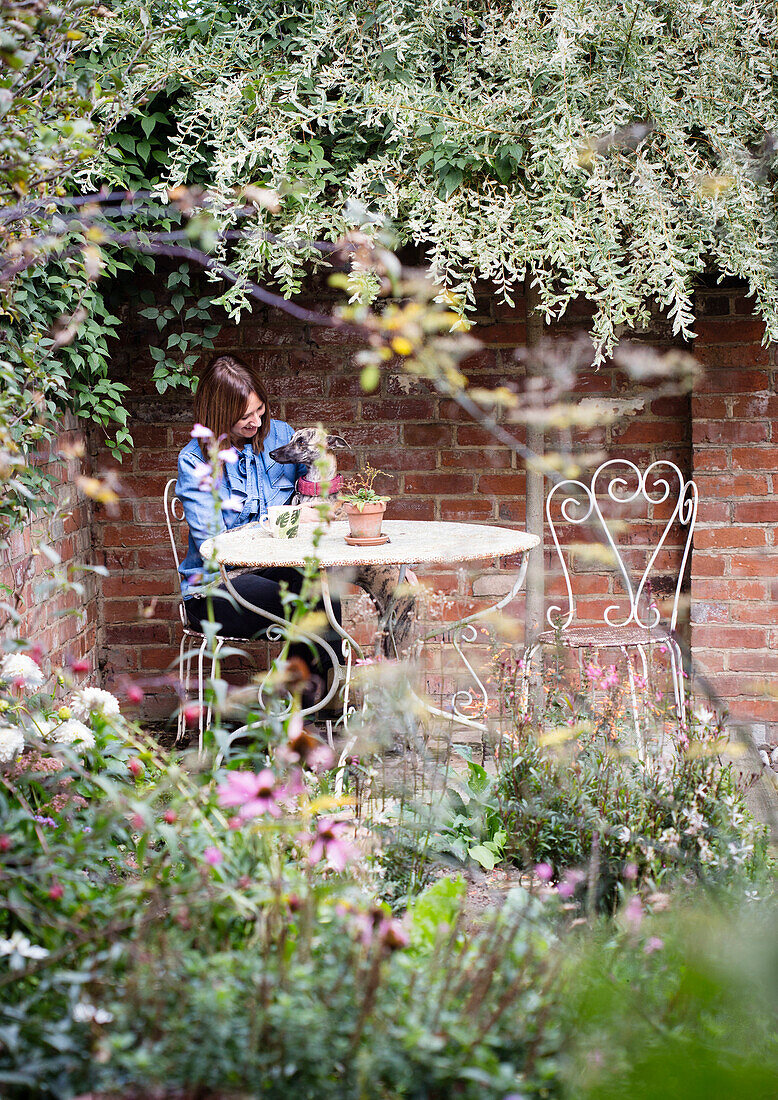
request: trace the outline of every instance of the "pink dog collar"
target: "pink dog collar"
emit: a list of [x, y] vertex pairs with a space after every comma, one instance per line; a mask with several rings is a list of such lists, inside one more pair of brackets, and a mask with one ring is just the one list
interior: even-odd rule
[[[311, 481], [305, 478], [299, 477], [297, 483], [297, 491], [301, 496], [316, 497], [325, 495], [322, 490], [325, 483]], [[336, 475], [328, 484], [328, 490], [327, 495], [335, 495], [343, 488], [344, 480], [341, 475]]]

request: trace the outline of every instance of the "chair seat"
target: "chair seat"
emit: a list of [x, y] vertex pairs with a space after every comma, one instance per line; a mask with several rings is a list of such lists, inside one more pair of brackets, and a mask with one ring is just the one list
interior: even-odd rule
[[[254, 638], [234, 637], [220, 634], [216, 634], [216, 639], [220, 642], [231, 642], [243, 644], [257, 642], [266, 640], [264, 634]], [[182, 628], [184, 636], [188, 636], [199, 639], [205, 639], [206, 635], [202, 632], [187, 626]]]
[[598, 647], [603, 648], [667, 643], [671, 638], [667, 629], [660, 625], [651, 629], [645, 628], [631, 623], [623, 627], [597, 626], [579, 627], [559, 632], [555, 631], [545, 631], [538, 636], [537, 642], [541, 645], [553, 645], [560, 644], [571, 648]]

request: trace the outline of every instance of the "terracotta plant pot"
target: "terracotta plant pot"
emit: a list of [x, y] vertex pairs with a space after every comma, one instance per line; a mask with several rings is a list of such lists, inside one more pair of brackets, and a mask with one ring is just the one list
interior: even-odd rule
[[380, 537], [383, 517], [386, 507], [386, 501], [371, 503], [366, 503], [361, 510], [355, 505], [348, 503], [342, 504], [349, 521], [351, 538], [366, 538], [370, 539]]

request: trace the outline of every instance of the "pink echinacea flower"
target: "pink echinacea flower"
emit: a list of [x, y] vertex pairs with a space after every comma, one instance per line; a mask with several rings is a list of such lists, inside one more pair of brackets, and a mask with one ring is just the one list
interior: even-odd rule
[[242, 821], [268, 813], [272, 816], [279, 817], [281, 812], [277, 799], [276, 777], [270, 769], [264, 769], [258, 773], [234, 771], [228, 774], [226, 783], [220, 785], [217, 790], [217, 798], [221, 807], [239, 807], [238, 816]]
[[342, 833], [349, 828], [348, 823], [330, 818], [320, 818], [317, 822], [316, 831], [310, 851], [309, 858], [311, 863], [317, 863], [324, 858], [331, 869], [338, 872], [343, 871], [349, 861], [357, 853], [353, 845], [340, 839]]

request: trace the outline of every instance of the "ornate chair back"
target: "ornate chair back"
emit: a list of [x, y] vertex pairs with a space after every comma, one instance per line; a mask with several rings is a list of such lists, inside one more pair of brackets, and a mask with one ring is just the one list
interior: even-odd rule
[[[180, 581], [179, 569], [180, 565], [180, 558], [176, 533], [180, 533], [181, 529], [186, 526], [182, 503], [175, 493], [176, 478], [171, 478], [166, 484], [164, 491], [163, 504], [166, 523], [176, 571], [176, 578]], [[190, 629], [184, 606], [183, 599], [179, 599], [179, 613], [182, 624], [186, 629]]]
[[[572, 478], [558, 483], [548, 493], [546, 504], [547, 521], [561, 565], [567, 599], [567, 608], [555, 603], [547, 609], [547, 621], [550, 628], [563, 634], [577, 622], [576, 603], [566, 554], [559, 537], [560, 521], [594, 534], [602, 539], [623, 585], [623, 595], [605, 608], [602, 617], [603, 625], [615, 629], [631, 627], [651, 630], [659, 625], [661, 617], [655, 597], [669, 597], [666, 568], [656, 568], [661, 552], [671, 546], [678, 548], [680, 559], [672, 586], [672, 601], [668, 626], [671, 631], [676, 627], [681, 589], [690, 551], [698, 504], [698, 491], [693, 481], [686, 478], [676, 464], [668, 460], [654, 461], [642, 473], [634, 463], [625, 459], [612, 459], [599, 466], [588, 484]], [[630, 547], [628, 560], [616, 540], [614, 529], [621, 513], [626, 519], [637, 505], [648, 515], [647, 530], [655, 532], [644, 555], [645, 564], [627, 568], [637, 556]], [[679, 548], [677, 538], [679, 531], [683, 537]]]

